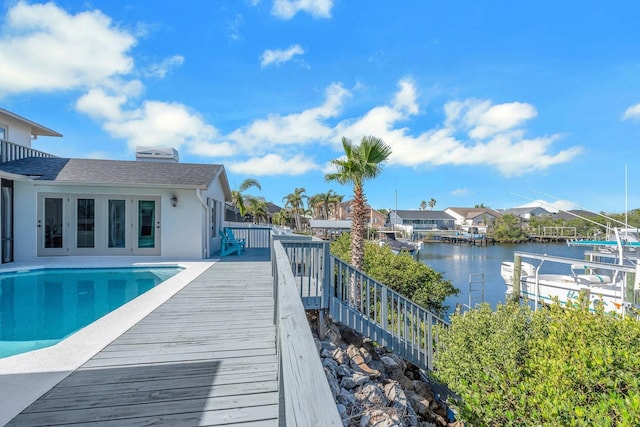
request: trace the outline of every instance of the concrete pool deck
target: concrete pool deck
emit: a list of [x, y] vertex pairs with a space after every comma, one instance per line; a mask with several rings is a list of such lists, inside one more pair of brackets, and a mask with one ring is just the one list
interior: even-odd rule
[[140, 296], [99, 319], [54, 346], [0, 359], [0, 425], [4, 425], [41, 396], [85, 363], [112, 342], [140, 321], [215, 264], [218, 260], [214, 259], [199, 261], [176, 261], [158, 260], [148, 257], [109, 258], [103, 257], [76, 257], [68, 258], [58, 257], [30, 263], [17, 263], [1, 266], [0, 273], [5, 272], [42, 268], [86, 268], [164, 266], [181, 266], [184, 270]]

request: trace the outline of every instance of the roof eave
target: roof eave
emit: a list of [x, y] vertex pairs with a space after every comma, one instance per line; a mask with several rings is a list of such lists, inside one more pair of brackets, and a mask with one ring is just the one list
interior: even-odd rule
[[164, 189], [195, 190], [197, 189], [204, 190], [208, 189], [206, 185], [169, 184], [139, 183], [103, 183], [105, 182], [74, 181], [40, 180], [34, 179], [34, 184], [39, 185], [79, 186], [104, 187], [140, 188], [159, 188]]
[[37, 136], [45, 136], [62, 137], [63, 135], [58, 132], [25, 118], [18, 115], [7, 110], [0, 108], [0, 113], [8, 116], [16, 120], [23, 122], [31, 127], [31, 134]]

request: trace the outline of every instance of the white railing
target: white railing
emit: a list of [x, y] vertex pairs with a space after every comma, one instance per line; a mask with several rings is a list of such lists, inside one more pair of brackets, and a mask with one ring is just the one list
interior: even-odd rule
[[4, 163], [29, 157], [38, 157], [53, 158], [58, 157], [51, 154], [34, 149], [25, 146], [0, 139], [0, 163]]
[[232, 229], [235, 239], [245, 239], [245, 249], [259, 249], [270, 248], [270, 242], [271, 228], [264, 226], [234, 226], [230, 227], [227, 227]]
[[274, 275], [275, 322], [277, 333], [278, 374], [280, 401], [279, 425], [288, 427], [325, 426], [339, 426], [343, 425], [325, 375], [299, 294], [293, 272], [289, 267], [290, 262], [281, 242], [273, 239], [272, 260]]
[[344, 324], [392, 351], [423, 369], [433, 370], [433, 358], [435, 346], [438, 340], [435, 325], [448, 326], [448, 322], [404, 296], [373, 279], [332, 255], [333, 278], [331, 291], [330, 314], [334, 320]]
[[437, 341], [435, 325], [449, 325], [445, 320], [414, 302], [352, 267], [352, 266], [329, 254], [329, 243], [321, 241], [297, 241], [283, 240], [282, 242], [295, 282], [298, 293], [302, 300], [306, 309], [328, 309], [333, 320], [342, 323], [369, 338], [390, 349], [421, 368], [432, 370], [435, 345]]

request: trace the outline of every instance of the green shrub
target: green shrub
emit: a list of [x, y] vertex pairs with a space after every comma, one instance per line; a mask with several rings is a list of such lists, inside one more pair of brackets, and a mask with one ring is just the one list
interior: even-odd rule
[[640, 417], [640, 323], [630, 318], [621, 319], [601, 311], [594, 313], [582, 308], [564, 309], [554, 305], [548, 310], [531, 311], [528, 306], [513, 304], [498, 306], [494, 312], [486, 304], [475, 310], [453, 316], [450, 329], [440, 331], [439, 347], [434, 361], [437, 378], [445, 383], [461, 397], [460, 409], [462, 416], [474, 425], [562, 426], [636, 426]]
[[[416, 260], [408, 253], [394, 254], [388, 247], [380, 246], [372, 242], [365, 241], [364, 272], [371, 277], [429, 310], [442, 316], [447, 312], [448, 307], [444, 305], [444, 300], [449, 296], [458, 294], [459, 290], [440, 273], [428, 266]], [[350, 261], [350, 234], [344, 234], [331, 244], [331, 253], [346, 262]]]

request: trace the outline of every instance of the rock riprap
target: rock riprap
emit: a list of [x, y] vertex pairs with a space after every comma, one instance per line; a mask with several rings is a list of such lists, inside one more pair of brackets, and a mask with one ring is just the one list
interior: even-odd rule
[[396, 426], [419, 427], [463, 427], [461, 421], [449, 422], [447, 416], [449, 412], [444, 403], [439, 400], [428, 382], [422, 380], [418, 368], [384, 348], [375, 346], [370, 340], [339, 324], [330, 324], [325, 337], [321, 341], [316, 335], [316, 343], [329, 384], [344, 426], [366, 426], [385, 427]]

